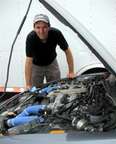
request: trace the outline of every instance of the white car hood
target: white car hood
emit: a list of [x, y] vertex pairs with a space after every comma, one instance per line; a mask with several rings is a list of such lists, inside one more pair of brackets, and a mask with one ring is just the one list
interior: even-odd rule
[[77, 35], [87, 46], [97, 57], [103, 64], [112, 74], [116, 75], [116, 64], [115, 66], [116, 61], [115, 59], [107, 50], [102, 44], [102, 43], [99, 42], [94, 35], [87, 30], [79, 21], [75, 18], [66, 10], [57, 3], [55, 2], [57, 1], [49, 0], [39, 0], [52, 14], [64, 24], [72, 29]]

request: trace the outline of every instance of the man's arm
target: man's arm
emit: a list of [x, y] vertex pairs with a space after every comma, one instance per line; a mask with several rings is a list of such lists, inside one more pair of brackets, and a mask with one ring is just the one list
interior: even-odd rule
[[72, 53], [69, 47], [66, 51], [65, 49], [65, 52], [67, 60], [69, 71], [67, 75], [68, 78], [74, 78], [75, 77], [74, 70], [74, 65]]
[[33, 58], [29, 57], [26, 57], [25, 68], [25, 77], [26, 85], [26, 89], [28, 89], [32, 87], [32, 62]]

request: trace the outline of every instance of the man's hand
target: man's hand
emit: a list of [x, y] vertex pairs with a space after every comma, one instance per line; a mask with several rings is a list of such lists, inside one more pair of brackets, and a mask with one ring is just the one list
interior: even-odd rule
[[26, 85], [25, 88], [25, 90], [28, 90], [32, 88], [32, 85]]
[[72, 79], [76, 77], [76, 73], [75, 75], [72, 71], [72, 73], [69, 73], [68, 72], [67, 77]]

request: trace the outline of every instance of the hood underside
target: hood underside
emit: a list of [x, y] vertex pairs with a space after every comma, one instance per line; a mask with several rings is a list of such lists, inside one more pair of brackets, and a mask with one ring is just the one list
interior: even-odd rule
[[57, 18], [57, 19], [65, 25], [72, 29], [72, 31], [74, 31], [77, 35], [86, 45], [96, 56], [103, 64], [106, 68], [107, 69], [113, 74], [116, 75], [116, 66], [115, 64], [116, 62], [114, 58], [100, 42], [96, 39], [94, 35], [89, 32], [80, 22], [69, 13], [70, 12], [66, 10], [59, 5], [56, 1], [48, 0], [38, 0]]

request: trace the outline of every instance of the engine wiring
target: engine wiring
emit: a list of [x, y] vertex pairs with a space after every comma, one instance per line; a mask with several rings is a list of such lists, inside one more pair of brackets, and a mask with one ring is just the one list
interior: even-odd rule
[[[26, 108], [31, 105], [41, 104], [43, 100], [47, 100], [46, 103], [46, 108], [42, 114], [42, 115], [45, 119], [45, 124], [46, 125], [37, 123], [37, 121], [33, 121], [27, 124], [26, 124], [9, 129], [9, 133], [15, 130], [17, 130], [15, 134], [42, 133], [49, 133], [50, 130], [57, 129], [64, 130], [65, 132], [74, 131], [100, 132], [108, 131], [116, 129], [116, 106], [114, 102], [116, 100], [109, 93], [109, 92], [105, 83], [109, 82], [104, 78], [104, 73], [99, 74], [95, 73], [97, 74], [91, 74], [79, 76], [74, 79], [70, 80], [70, 79], [63, 79], [47, 84], [40, 89], [38, 89], [33, 92], [28, 91], [19, 95], [14, 96], [14, 98], [11, 98], [0, 104], [0, 112], [3, 116], [6, 112], [14, 112], [17, 116], [21, 112]], [[44, 98], [40, 101], [41, 100], [39, 99], [43, 97]], [[52, 88], [52, 91], [48, 91], [51, 90]]]

